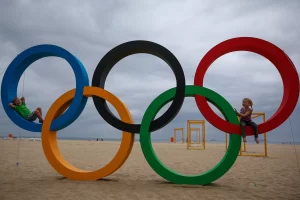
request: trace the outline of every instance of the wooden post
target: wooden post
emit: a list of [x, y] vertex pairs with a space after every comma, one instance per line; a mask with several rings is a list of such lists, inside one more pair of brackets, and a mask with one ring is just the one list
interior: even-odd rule
[[[196, 142], [194, 143], [199, 144], [201, 143], [200, 138], [200, 128], [190, 128], [190, 134], [191, 132], [190, 137], [191, 142], [192, 140], [192, 132], [195, 131], [196, 133]], [[193, 143], [192, 141], [191, 143]]]
[[184, 132], [183, 128], [174, 128], [174, 143], [176, 143], [177, 139], [177, 138], [176, 134], [177, 136], [176, 131], [182, 131], [182, 143], [184, 143]]
[[[205, 150], [206, 149], [205, 140], [205, 120], [187, 120], [187, 149], [201, 150]], [[194, 127], [194, 129], [189, 126], [192, 124], [201, 124], [202, 126], [202, 148], [201, 146], [199, 147], [191, 147], [191, 134], [192, 130], [196, 130]], [[199, 141], [200, 139], [200, 129], [199, 131]]]
[[[267, 157], [268, 156], [267, 147], [267, 136], [265, 132], [264, 134], [264, 148], [265, 156]], [[263, 119], [264, 123], [266, 120], [266, 116], [264, 112]]]
[[[241, 156], [248, 156], [261, 157], [265, 157], [269, 156], [267, 154], [267, 136], [265, 132], [264, 134], [264, 154], [246, 154], [240, 153]], [[253, 112], [252, 115], [254, 116], [251, 116], [251, 119], [256, 118], [262, 116], [263, 116], [263, 122], [267, 121], [266, 120], [266, 116], [265, 113], [261, 112]], [[246, 145], [244, 142], [244, 152], [246, 152]]]

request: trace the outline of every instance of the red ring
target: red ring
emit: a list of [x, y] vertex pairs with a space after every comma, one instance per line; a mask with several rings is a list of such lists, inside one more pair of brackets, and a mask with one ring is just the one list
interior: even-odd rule
[[[248, 51], [256, 53], [266, 58], [275, 65], [281, 76], [283, 82], [284, 88], [283, 98], [279, 108], [273, 116], [265, 122], [258, 125], [258, 133], [261, 134], [273, 130], [283, 123], [291, 114], [295, 108], [299, 97], [299, 77], [296, 68], [288, 56], [278, 47], [271, 43], [261, 39], [249, 37], [239, 37], [226, 40], [209, 50], [200, 62], [196, 71], [194, 81], [194, 85], [199, 86], [203, 86], [204, 76], [210, 65], [221, 56], [234, 51]], [[200, 111], [206, 119], [210, 123], [217, 128], [227, 133], [240, 134], [241, 132], [239, 125], [232, 124], [224, 120], [214, 113], [214, 112], [209, 106], [205, 98], [201, 96], [195, 95], [195, 101]], [[246, 127], [246, 135], [248, 136], [253, 135], [253, 129], [250, 127]]]

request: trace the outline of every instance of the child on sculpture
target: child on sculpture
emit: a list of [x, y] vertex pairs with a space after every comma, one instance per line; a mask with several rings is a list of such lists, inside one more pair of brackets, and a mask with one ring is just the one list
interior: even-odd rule
[[236, 113], [240, 118], [240, 125], [242, 133], [243, 141], [243, 142], [247, 142], [246, 137], [246, 126], [251, 126], [254, 130], [254, 134], [255, 140], [257, 144], [259, 143], [258, 136], [258, 128], [256, 123], [251, 120], [251, 115], [253, 111], [252, 107], [253, 105], [253, 104], [252, 100], [248, 98], [244, 98], [242, 104], [243, 107], [241, 108], [240, 112], [235, 111], [237, 112]]
[[23, 96], [21, 99], [17, 97], [8, 105], [15, 110], [25, 119], [31, 122], [35, 121], [38, 117], [39, 121], [39, 123], [43, 123], [42, 112], [41, 108], [39, 107], [34, 111], [32, 112], [28, 109], [25, 102], [25, 98]]

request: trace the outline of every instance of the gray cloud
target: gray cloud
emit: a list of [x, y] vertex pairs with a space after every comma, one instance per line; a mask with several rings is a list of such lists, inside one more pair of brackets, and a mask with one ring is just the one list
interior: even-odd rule
[[[55, 1], [1, 1], [0, 6], [0, 74], [19, 53], [32, 46], [45, 43], [59, 45], [78, 57], [85, 66], [91, 82], [95, 67], [103, 56], [112, 48], [124, 42], [132, 40], [149, 40], [160, 44], [169, 49], [177, 58], [183, 67], [187, 84], [193, 84], [195, 72], [200, 61], [208, 50], [219, 43], [230, 38], [244, 36], [258, 37], [273, 43], [286, 52], [290, 57], [299, 72], [300, 58], [299, 53], [300, 43], [298, 39], [300, 32], [300, 27], [296, 20], [299, 16], [299, 7], [300, 3], [296, 0], [292, 1], [231, 1], [230, 3], [222, 1], [159, 1], [88, 1], [80, 2], [68, 0], [63, 2]], [[223, 56], [216, 60], [208, 70], [204, 80], [204, 86], [210, 88], [226, 98], [229, 103], [238, 110], [241, 106], [241, 100], [245, 97], [253, 98], [255, 111], [265, 112], [269, 119], [278, 108], [282, 99], [283, 89], [281, 79], [278, 72], [270, 62], [261, 56], [250, 52], [235, 52]], [[174, 75], [166, 63], [158, 58], [150, 55], [138, 54], [126, 58], [117, 63], [108, 76], [105, 88], [123, 101], [129, 109], [136, 124], [140, 123], [147, 107], [157, 96], [166, 90], [176, 86]], [[75, 87], [75, 77], [67, 62], [59, 58], [48, 57], [37, 61], [26, 70], [24, 94], [31, 109], [41, 106], [45, 113], [56, 99], [65, 92]], [[121, 137], [120, 131], [107, 124], [99, 115], [93, 105], [93, 101], [89, 99], [88, 104], [79, 118], [71, 125], [59, 133], [60, 136], [71, 137], [104, 137], [117, 138]], [[197, 107], [193, 98], [186, 98], [182, 109], [173, 121], [162, 129], [152, 133], [154, 138], [169, 138], [173, 133], [173, 127], [186, 127], [186, 119], [204, 119]], [[7, 116], [0, 105], [0, 135], [4, 136], [9, 132], [16, 134], [19, 130], [24, 135], [40, 135], [20, 130]], [[267, 135], [270, 141], [289, 140], [291, 134], [289, 120]], [[292, 127], [294, 131], [296, 140], [300, 141], [300, 127], [297, 122], [300, 116], [300, 108], [299, 103], [291, 116]], [[224, 140], [224, 134], [207, 123], [207, 139]], [[18, 95], [22, 94], [22, 78], [18, 88]], [[157, 118], [168, 108], [169, 103], [158, 114]], [[109, 106], [115, 114], [114, 107]]]

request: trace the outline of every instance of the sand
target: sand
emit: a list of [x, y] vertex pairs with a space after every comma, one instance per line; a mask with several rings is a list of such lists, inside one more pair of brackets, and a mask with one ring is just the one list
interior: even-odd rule
[[[149, 200], [170, 199], [190, 200], [197, 199], [273, 199], [289, 199], [293, 200], [300, 199], [300, 176], [293, 145], [268, 145], [269, 158], [253, 157], [239, 157], [232, 168], [222, 177], [210, 185], [204, 186], [193, 186], [169, 184], [152, 170], [143, 156], [139, 143], [135, 142], [133, 150], [127, 161], [118, 171], [102, 180], [98, 181], [74, 181], [64, 178], [51, 167], [44, 155], [40, 141], [28, 141], [20, 140], [19, 144], [18, 167], [17, 164], [18, 140], [0, 140], [0, 200], [6, 200], [65, 199], [96, 199], [106, 200], [129, 199]], [[154, 149], [160, 159], [169, 167], [178, 172], [189, 174], [204, 172], [218, 163], [225, 153], [225, 144], [213, 144], [207, 143], [207, 150], [186, 150], [186, 144], [158, 143], [153, 143]], [[74, 165], [83, 169], [91, 170], [99, 168], [109, 162], [116, 152], [119, 146], [120, 142], [72, 141], [59, 141], [59, 145], [65, 158]], [[252, 152], [263, 153], [263, 145], [248, 144], [247, 149]], [[300, 161], [300, 147], [297, 145], [298, 158]]]

